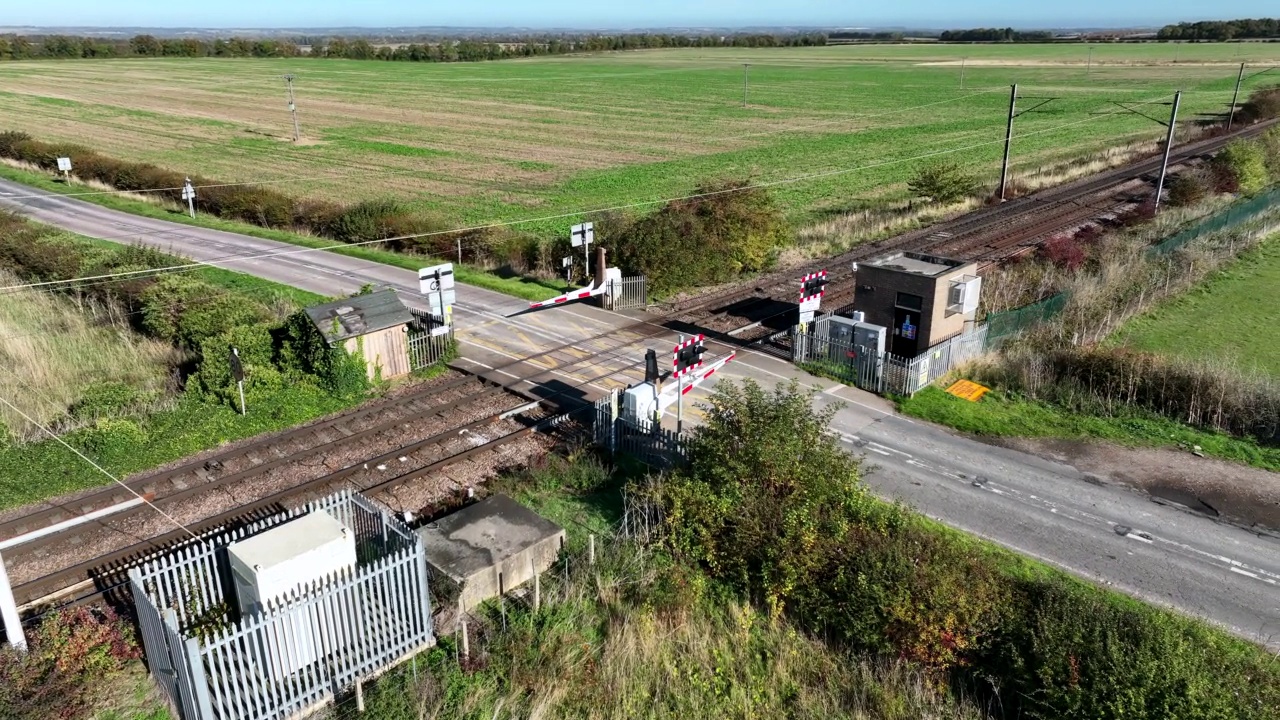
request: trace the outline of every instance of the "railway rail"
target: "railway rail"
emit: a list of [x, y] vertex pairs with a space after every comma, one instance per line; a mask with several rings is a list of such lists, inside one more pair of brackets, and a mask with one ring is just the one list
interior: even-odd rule
[[[1154, 156], [1105, 172], [980, 209], [924, 228], [858, 246], [840, 255], [762, 276], [748, 288], [741, 287], [696, 297], [666, 307], [663, 312], [686, 326], [696, 327], [741, 344], [752, 344], [795, 323], [798, 277], [826, 268], [830, 285], [823, 306], [836, 309], [852, 303], [855, 284], [853, 264], [892, 252], [915, 251], [977, 262], [982, 273], [1009, 258], [1029, 252], [1056, 233], [1116, 215], [1141, 202], [1137, 193], [1150, 191], [1149, 177], [1160, 170], [1161, 157]], [[1235, 139], [1257, 135], [1276, 124], [1272, 121], [1249, 126], [1230, 134], [1196, 141], [1174, 149], [1169, 160], [1171, 168], [1216, 151]]]
[[[389, 509], [415, 511], [427, 503], [415, 504], [414, 495], [447, 493], [447, 487], [423, 488], [422, 480], [459, 465], [502, 453], [530, 435], [558, 425], [586, 404], [569, 389], [540, 399], [510, 390], [518, 384], [542, 381], [563, 366], [528, 370], [527, 359], [552, 357], [579, 344], [617, 332], [612, 329], [590, 338], [556, 346], [496, 369], [503, 370], [524, 364], [525, 371], [504, 386], [472, 375], [424, 385], [400, 397], [374, 402], [343, 414], [248, 443], [177, 467], [129, 480], [127, 484], [168, 514], [181, 517], [186, 529], [176, 529], [147, 505], [134, 506], [78, 526], [24, 542], [4, 551], [18, 603], [30, 621], [42, 608], [71, 606], [95, 601], [123, 587], [127, 570], [162, 549], [179, 548], [215, 528], [251, 521], [285, 507], [293, 507], [343, 488], [351, 488], [381, 500]], [[114, 505], [135, 496], [118, 486], [110, 486], [0, 523], [0, 542]], [[322, 467], [329, 457], [345, 457], [351, 461], [266, 493], [250, 494], [243, 489], [277, 471], [296, 471], [298, 466]], [[629, 359], [627, 365], [606, 375], [633, 369], [644, 362], [617, 348], [570, 359], [579, 368]], [[208, 505], [212, 496], [220, 499], [214, 510], [188, 522], [184, 514], [190, 506]], [[664, 333], [663, 327], [639, 321], [627, 328], [643, 337]], [[457, 422], [440, 421], [447, 414], [461, 416]], [[387, 437], [401, 438], [388, 445]]]

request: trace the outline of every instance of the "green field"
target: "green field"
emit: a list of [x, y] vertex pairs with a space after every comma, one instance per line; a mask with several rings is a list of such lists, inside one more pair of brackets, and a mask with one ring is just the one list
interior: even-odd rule
[[[1280, 62], [1280, 44], [1249, 43], [1224, 45], [1097, 45], [1089, 68], [1084, 45], [942, 46], [875, 45], [820, 48], [661, 50], [484, 63], [428, 64], [296, 59], [193, 59], [13, 62], [0, 65], [0, 129], [22, 129], [41, 139], [79, 142], [108, 154], [229, 181], [269, 181], [285, 192], [346, 201], [391, 195], [459, 225], [530, 220], [522, 228], [558, 235], [570, 220], [549, 216], [656, 201], [686, 193], [701, 179], [743, 176], [771, 183], [791, 218], [802, 225], [903, 193], [920, 156], [966, 148], [950, 156], [991, 180], [998, 170], [1010, 83], [1018, 82], [1028, 107], [1036, 96], [1059, 98], [1018, 120], [1014, 171], [1027, 176], [1085, 154], [1160, 137], [1164, 129], [1150, 120], [1121, 110], [1114, 102], [1167, 101], [1176, 88], [1184, 91], [1183, 119], [1222, 109], [1230, 100], [1238, 61], [1270, 66]], [[281, 74], [295, 73], [303, 143], [293, 144]], [[751, 63], [749, 107], [743, 107], [743, 63]], [[1278, 77], [1274, 73], [1249, 80], [1246, 89]], [[1163, 115], [1164, 106], [1150, 105], [1147, 114]]]
[[1193, 290], [1132, 321], [1116, 335], [1112, 342], [1132, 348], [1200, 360], [1223, 360], [1237, 364], [1242, 368], [1280, 377], [1280, 308], [1274, 300], [1280, 293], [1280, 235], [1275, 235], [1225, 268], [1215, 273]]

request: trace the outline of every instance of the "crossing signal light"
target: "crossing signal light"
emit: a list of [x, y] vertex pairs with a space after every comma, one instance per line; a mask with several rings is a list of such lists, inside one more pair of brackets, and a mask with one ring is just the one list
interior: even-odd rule
[[827, 284], [827, 272], [824, 270], [819, 272], [807, 275], [802, 280], [802, 284], [800, 296], [800, 303], [809, 299], [821, 297], [825, 293], [825, 289]]
[[678, 378], [689, 371], [702, 365], [705, 352], [705, 335], [698, 335], [687, 340], [675, 347], [674, 352], [672, 378]]

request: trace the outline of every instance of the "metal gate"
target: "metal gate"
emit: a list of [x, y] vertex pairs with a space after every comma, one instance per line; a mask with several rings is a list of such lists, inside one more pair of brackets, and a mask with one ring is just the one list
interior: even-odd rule
[[415, 320], [408, 327], [408, 348], [411, 371], [428, 367], [448, 358], [454, 346], [454, 334], [452, 326], [444, 327], [439, 319], [424, 311], [416, 309], [409, 309]]
[[605, 308], [614, 311], [626, 309], [645, 309], [648, 305], [647, 284], [645, 276], [637, 276], [610, 281], [603, 300]]

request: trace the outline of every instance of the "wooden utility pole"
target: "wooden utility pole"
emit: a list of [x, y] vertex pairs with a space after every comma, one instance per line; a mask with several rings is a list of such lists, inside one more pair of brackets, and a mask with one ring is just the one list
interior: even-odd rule
[[292, 82], [296, 77], [291, 74], [287, 74], [283, 76], [286, 81], [288, 96], [288, 106], [292, 116], [294, 131], [294, 142], [300, 141], [300, 127], [296, 110], [296, 106]]

